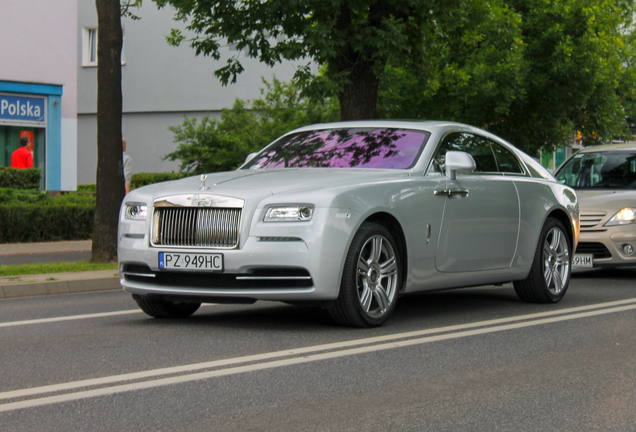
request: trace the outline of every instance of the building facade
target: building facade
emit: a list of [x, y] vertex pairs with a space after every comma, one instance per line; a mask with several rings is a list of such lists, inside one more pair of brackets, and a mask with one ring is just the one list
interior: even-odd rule
[[2, 40], [0, 47], [0, 89], [0, 166], [11, 166], [11, 153], [18, 148], [20, 136], [29, 136], [33, 143], [34, 166], [42, 171], [41, 188], [49, 190], [76, 190], [77, 180], [77, 35], [76, 28], [63, 23], [75, 23], [77, 15], [77, 0], [5, 0], [0, 15], [0, 36]]
[[[123, 134], [127, 142], [127, 152], [132, 158], [133, 172], [166, 172], [179, 170], [178, 162], [162, 161], [165, 155], [175, 150], [174, 136], [168, 127], [183, 124], [184, 117], [219, 116], [223, 108], [230, 108], [236, 98], [251, 100], [261, 97], [262, 78], [271, 80], [272, 75], [283, 81], [290, 80], [295, 71], [295, 65], [289, 62], [271, 69], [254, 59], [246, 58], [231, 47], [225, 47], [223, 58], [217, 61], [207, 57], [196, 57], [194, 50], [185, 43], [179, 47], [169, 46], [165, 38], [172, 28], [184, 28], [184, 24], [173, 20], [174, 10], [167, 8], [159, 10], [153, 2], [145, 2], [139, 10], [131, 11], [141, 19], [122, 18], [124, 37], [122, 58]], [[96, 126], [97, 92], [96, 41], [98, 37], [96, 8], [94, 0], [78, 0], [78, 95], [78, 184], [95, 184], [97, 157], [97, 133]], [[213, 74], [215, 70], [224, 65], [228, 57], [239, 54], [245, 70], [238, 78], [237, 83], [223, 86]]]

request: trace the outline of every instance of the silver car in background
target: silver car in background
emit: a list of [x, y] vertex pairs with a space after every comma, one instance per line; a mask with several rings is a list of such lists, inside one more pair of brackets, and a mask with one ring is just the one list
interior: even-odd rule
[[216, 173], [142, 187], [129, 193], [122, 204], [119, 224], [118, 253], [121, 284], [146, 314], [159, 318], [184, 318], [195, 312], [201, 303], [252, 303], [260, 299], [324, 307], [338, 324], [361, 327], [382, 325], [394, 311], [399, 297], [416, 292], [511, 282], [522, 301], [555, 303], [565, 295], [570, 279], [571, 255], [578, 242], [579, 224], [577, 196], [571, 188], [560, 184], [534, 160], [493, 134], [467, 125], [448, 122], [364, 121], [314, 125], [291, 131], [252, 156], [237, 171]]
[[573, 259], [574, 266], [582, 268], [632, 266], [636, 265], [636, 144], [615, 144], [590, 147], [584, 149], [575, 154], [558, 169], [556, 176], [559, 182], [575, 189], [579, 198], [581, 221], [580, 241]]

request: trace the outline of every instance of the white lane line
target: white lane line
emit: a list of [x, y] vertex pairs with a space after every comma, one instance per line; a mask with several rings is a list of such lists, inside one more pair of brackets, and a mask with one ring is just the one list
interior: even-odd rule
[[[139, 313], [143, 312], [139, 309], [99, 313], [46, 318], [40, 319], [27, 320], [7, 322], [0, 322], [0, 328], [27, 325], [41, 324], [86, 319], [98, 318]], [[636, 298], [629, 299], [599, 304], [558, 310], [556, 311], [532, 314], [498, 320], [484, 321], [485, 325], [495, 324], [498, 322], [508, 322], [510, 319], [514, 320], [525, 319], [532, 319], [536, 317], [558, 315], [556, 314], [572, 313], [584, 310], [588, 310], [605, 307], [611, 307], [615, 305], [626, 304], [636, 302]], [[212, 303], [202, 305], [201, 307], [215, 306], [217, 304]], [[435, 332], [440, 330], [434, 329], [429, 330]], [[465, 324], [471, 327], [472, 324]]]
[[426, 337], [392, 342], [378, 345], [374, 345], [291, 358], [262, 363], [254, 364], [192, 374], [165, 378], [149, 381], [134, 383], [46, 397], [4, 404], [0, 404], [0, 412], [8, 411], [101, 396], [152, 388], [201, 380], [212, 378], [311, 362], [404, 347], [444, 340], [454, 339], [534, 326], [607, 314], [636, 309], [636, 305], [618, 307], [599, 310], [518, 323]]
[[58, 317], [17, 321], [0, 323], [0, 328], [5, 327], [11, 327], [24, 325], [41, 324], [56, 322], [68, 321], [86, 319], [97, 318], [129, 314], [137, 313], [141, 313], [140, 309], [131, 310], [99, 313]]
[[[557, 311], [525, 315], [520, 316], [438, 328], [321, 345], [187, 365], [78, 381], [19, 390], [0, 393], [0, 399], [10, 399], [93, 386], [113, 384], [118, 382], [135, 380], [233, 365], [244, 363], [264, 362], [245, 366], [236, 366], [225, 369], [178, 376], [60, 395], [0, 405], [0, 412], [10, 410], [90, 397], [197, 380], [231, 374], [301, 363], [307, 361], [313, 361], [417, 344], [525, 327], [598, 315], [636, 309], [636, 299], [618, 301]], [[529, 319], [535, 320], [525, 322], [421, 338], [426, 335], [494, 325]], [[266, 362], [262, 361], [291, 356], [304, 356]], [[378, 344], [351, 349], [351, 346]], [[551, 318], [536, 319], [555, 315], [564, 315]], [[341, 350], [321, 353], [320, 351]], [[416, 338], [405, 340], [397, 339]]]
[[[43, 324], [55, 322], [59, 322], [76, 320], [97, 318], [130, 314], [141, 313], [143, 312], [139, 309], [132, 309], [132, 310], [108, 312], [100, 313], [77, 315], [58, 317], [17, 321], [0, 323], [0, 328], [7, 327], [11, 327], [24, 325]], [[202, 305], [202, 307], [212, 306], [217, 304], [211, 304]]]

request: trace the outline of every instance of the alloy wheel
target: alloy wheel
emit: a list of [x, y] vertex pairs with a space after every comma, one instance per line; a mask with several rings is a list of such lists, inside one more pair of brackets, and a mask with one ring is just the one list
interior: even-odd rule
[[357, 284], [358, 298], [363, 311], [369, 316], [375, 318], [379, 317], [386, 313], [396, 296], [398, 282], [397, 277], [397, 259], [391, 243], [384, 237], [380, 235], [375, 235], [367, 239], [362, 248], [358, 259], [357, 270]]
[[557, 227], [553, 227], [548, 233], [545, 239], [543, 250], [543, 273], [546, 286], [551, 293], [555, 295], [559, 294], [566, 287], [570, 273], [570, 258], [569, 247], [567, 239], [563, 232]]

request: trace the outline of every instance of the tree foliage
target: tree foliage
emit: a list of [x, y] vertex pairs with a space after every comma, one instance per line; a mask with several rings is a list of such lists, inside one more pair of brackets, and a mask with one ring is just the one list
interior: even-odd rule
[[[564, 143], [579, 129], [590, 144], [628, 133], [624, 116], [636, 118], [633, 18], [636, 0], [263, 0], [154, 0], [159, 6], [170, 5], [177, 9], [176, 18], [186, 21], [190, 45], [200, 54], [227, 61], [216, 73], [223, 83], [234, 82], [243, 69], [239, 56], [243, 53], [271, 66], [285, 60], [307, 60], [307, 65], [298, 69], [295, 78], [309, 94], [330, 91], [338, 97], [342, 120], [370, 118], [440, 119], [461, 121], [491, 130], [530, 153]], [[187, 37], [176, 29], [168, 40], [177, 45]], [[323, 66], [324, 75], [311, 75], [310, 60]], [[229, 43], [239, 49], [234, 56], [223, 50]]]
[[[309, 76], [309, 62], [315, 62], [326, 67], [326, 79], [312, 80], [310, 89], [329, 87], [336, 90], [341, 108], [341, 119], [346, 120], [376, 118], [377, 95], [379, 83], [389, 59], [396, 56], [420, 56], [422, 41], [437, 37], [439, 27], [455, 20], [455, 16], [463, 14], [463, 4], [475, 2], [482, 3], [486, 0], [270, 0], [256, 1], [239, 0], [154, 0], [159, 6], [172, 5], [177, 11], [176, 18], [187, 22], [187, 30], [195, 35], [188, 40], [198, 54], [208, 55], [217, 60], [222, 59], [222, 48], [229, 43], [237, 48], [237, 54], [228, 58], [226, 64], [215, 72], [223, 83], [234, 82], [243, 69], [238, 54], [243, 53], [271, 66], [284, 60], [307, 60], [307, 65], [299, 69], [295, 77], [302, 81]], [[182, 32], [174, 29], [169, 41], [175, 45], [187, 38]]]
[[512, 105], [510, 114], [495, 131], [507, 136], [511, 141], [528, 150], [563, 144], [576, 130], [583, 131], [588, 143], [599, 141], [599, 137], [610, 139], [613, 135], [626, 133], [625, 111], [622, 104], [634, 97], [634, 81], [636, 70], [625, 62], [634, 55], [630, 34], [634, 11], [634, 2], [630, 0], [577, 0], [546, 2], [535, 0], [510, 0], [511, 6], [522, 18], [522, 30], [526, 47], [524, 56], [526, 63], [523, 79], [524, 94]]
[[303, 97], [297, 85], [290, 83], [284, 84], [274, 78], [272, 83], [264, 81], [263, 98], [248, 102], [236, 98], [232, 109], [223, 109], [220, 119], [204, 117], [200, 120], [185, 117], [182, 125], [170, 127], [175, 136], [174, 141], [179, 144], [175, 151], [165, 156], [164, 160], [181, 160], [181, 171], [195, 174], [231, 170], [242, 164], [249, 153], [257, 151], [288, 131], [307, 124], [335, 121], [338, 117], [337, 107], [328, 100], [324, 101]]
[[455, 120], [482, 127], [500, 135], [529, 153], [565, 143], [577, 129], [585, 134], [587, 144], [626, 134], [626, 107], [633, 106], [635, 70], [633, 66], [634, 53], [633, 37], [630, 27], [634, 10], [634, 1], [592, 0], [508, 0], [499, 8], [492, 7], [492, 13], [483, 10], [446, 37], [445, 49], [437, 49], [436, 66], [426, 75], [418, 74], [419, 66], [415, 60], [391, 62], [381, 88], [381, 115], [385, 117], [427, 118]]
[[143, 0], [120, 0], [120, 17], [129, 18], [133, 20], [138, 20], [141, 18], [134, 14], [131, 9], [137, 9], [141, 7]]

